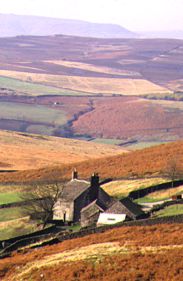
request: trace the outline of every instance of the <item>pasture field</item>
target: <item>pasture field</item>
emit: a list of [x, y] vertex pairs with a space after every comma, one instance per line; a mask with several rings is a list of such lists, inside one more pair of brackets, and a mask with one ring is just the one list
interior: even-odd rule
[[[126, 280], [130, 281], [139, 280], [144, 281], [148, 280], [157, 281], [170, 281], [172, 280], [177, 281], [181, 280], [183, 262], [181, 257], [183, 249], [182, 224], [172, 224], [171, 227], [167, 224], [153, 226], [123, 227], [109, 230], [99, 234], [92, 234], [85, 237], [64, 241], [55, 245], [48, 246], [37, 249], [26, 249], [26, 253], [23, 252], [15, 253], [10, 257], [0, 260], [0, 276], [2, 280], [20, 281], [29, 280], [37, 281], [41, 280], [43, 275], [45, 281], [55, 280], [56, 281], [62, 281], [66, 280], [71, 281], [78, 280], [82, 281], [89, 280], [103, 281], [114, 280]], [[122, 268], [128, 268], [128, 270], [122, 270]]]
[[137, 203], [148, 202], [155, 202], [169, 199], [170, 198], [175, 195], [182, 194], [183, 192], [183, 186], [178, 186], [180, 187], [169, 188], [171, 189], [162, 190], [154, 192], [151, 193], [142, 198], [136, 199]]
[[65, 124], [67, 120], [65, 112], [63, 110], [59, 110], [45, 107], [46, 106], [37, 105], [33, 105], [29, 104], [29, 105], [22, 103], [1, 102], [0, 105], [0, 113], [1, 119], [5, 119], [23, 121], [35, 123], [43, 123], [58, 126], [56, 125], [61, 125]]
[[166, 207], [162, 210], [155, 212], [154, 216], [157, 217], [173, 216], [183, 214], [183, 204], [177, 204], [170, 206]]
[[102, 188], [109, 194], [114, 197], [120, 198], [128, 196], [131, 191], [137, 190], [148, 187], [168, 181], [165, 179], [161, 178], [157, 177], [157, 178], [142, 179], [132, 180], [119, 180], [107, 183], [107, 184], [102, 185]]
[[14, 207], [10, 208], [0, 209], [0, 223], [3, 222], [7, 222], [13, 220], [18, 219], [23, 217], [22, 211], [22, 207]]
[[[56, 88], [43, 85], [39, 84], [35, 84], [30, 82], [27, 82], [12, 78], [8, 77], [0, 76], [0, 87], [2, 88], [6, 88], [11, 89], [15, 91], [20, 94], [35, 95], [48, 95], [62, 94], [62, 92], [61, 90]], [[65, 92], [64, 94], [66, 94]]]
[[39, 83], [44, 85], [51, 86], [63, 89], [69, 90], [86, 93], [93, 94], [107, 94], [112, 95], [110, 94], [129, 95], [141, 95], [153, 93], [169, 93], [170, 91], [163, 87], [157, 85], [147, 80], [143, 79], [130, 79], [126, 78], [122, 79], [117, 78], [87, 77], [73, 76], [59, 75], [36, 73], [31, 73], [15, 71], [4, 70], [0, 70], [0, 75], [3, 76], [21, 80], [25, 82], [30, 81], [30, 78], [33, 83]]
[[68, 133], [67, 129], [61, 129], [62, 125], [69, 130], [70, 134], [72, 135], [68, 122], [77, 116], [86, 112], [90, 110], [91, 106], [90, 104], [91, 102], [88, 97], [81, 97], [53, 96], [41, 96], [37, 97], [17, 96], [1, 96], [0, 99], [1, 100], [0, 107], [1, 110], [0, 115], [0, 128], [2, 129], [32, 133], [35, 133], [45, 135], [63, 135]]
[[[30, 222], [28, 217], [21, 217], [21, 214], [19, 218], [16, 218], [15, 218], [17, 214], [17, 217], [19, 216], [18, 213], [13, 216], [11, 214], [11, 210], [9, 213], [10, 218], [12, 218], [11, 220], [0, 222], [0, 240], [8, 239], [16, 236], [23, 235], [33, 232], [37, 230], [37, 227], [35, 223], [31, 222]], [[8, 219], [8, 211], [6, 214]]]
[[2, 193], [0, 191], [0, 206], [1, 204], [5, 204], [12, 203], [22, 201], [22, 200], [20, 196], [20, 192], [13, 192], [13, 189], [12, 192], [8, 192]]

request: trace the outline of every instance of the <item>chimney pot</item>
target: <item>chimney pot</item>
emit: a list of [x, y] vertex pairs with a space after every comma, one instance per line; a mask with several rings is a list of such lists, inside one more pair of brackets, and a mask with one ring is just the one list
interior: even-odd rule
[[76, 169], [75, 168], [72, 172], [72, 180], [77, 179], [78, 179], [78, 173]]

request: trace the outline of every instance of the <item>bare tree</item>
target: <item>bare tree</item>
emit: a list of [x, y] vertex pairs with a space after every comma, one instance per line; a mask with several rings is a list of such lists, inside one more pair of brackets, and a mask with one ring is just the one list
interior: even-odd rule
[[175, 156], [169, 158], [167, 161], [164, 171], [164, 176], [170, 179], [172, 183], [172, 187], [174, 187], [174, 181], [181, 178], [183, 175], [183, 170], [181, 166], [181, 162], [179, 156], [175, 155]]
[[26, 201], [28, 203], [24, 205], [23, 209], [23, 213], [30, 216], [31, 217], [38, 220], [41, 220], [43, 227], [43, 229], [51, 218], [52, 220], [53, 214], [53, 209], [56, 202], [60, 194], [62, 193], [64, 186], [63, 184], [55, 182], [55, 183], [48, 184], [50, 183], [42, 184], [37, 183], [32, 186], [31, 191], [26, 193], [21, 196], [22, 200]]

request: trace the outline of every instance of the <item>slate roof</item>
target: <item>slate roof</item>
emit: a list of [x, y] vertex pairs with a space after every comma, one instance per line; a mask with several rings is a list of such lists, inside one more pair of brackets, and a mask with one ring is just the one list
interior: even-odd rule
[[101, 202], [97, 199], [96, 200], [87, 205], [86, 207], [82, 208], [81, 212], [83, 213], [84, 211], [88, 217], [89, 215], [89, 217], [93, 215], [99, 211], [102, 211], [103, 212], [105, 208], [105, 206], [102, 206]]
[[67, 201], [73, 201], [77, 198], [85, 191], [90, 187], [90, 182], [89, 182], [82, 180], [74, 179], [67, 183], [66, 184], [61, 192], [59, 197], [64, 200]]
[[130, 198], [127, 197], [120, 200], [120, 201], [131, 213], [137, 217], [140, 217], [138, 216], [144, 215], [144, 213], [141, 209], [140, 206], [133, 202]]
[[106, 213], [109, 213], [120, 214], [125, 212], [126, 207], [124, 207], [124, 206], [120, 201], [116, 200], [106, 211]]
[[117, 201], [109, 195], [101, 188], [99, 188], [98, 199], [98, 200], [100, 203], [101, 204], [106, 207], [104, 208], [106, 209], [108, 208], [115, 202]]

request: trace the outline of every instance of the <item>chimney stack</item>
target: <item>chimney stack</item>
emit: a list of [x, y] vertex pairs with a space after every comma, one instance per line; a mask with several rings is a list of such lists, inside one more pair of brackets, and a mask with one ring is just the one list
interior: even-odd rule
[[76, 169], [75, 168], [72, 172], [72, 180], [77, 179], [78, 179], [78, 173]]
[[98, 198], [99, 188], [99, 177], [98, 173], [93, 173], [91, 177], [91, 181], [90, 194], [90, 198], [91, 202], [97, 199]]

